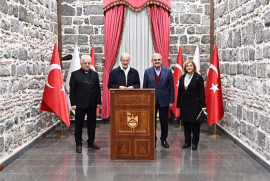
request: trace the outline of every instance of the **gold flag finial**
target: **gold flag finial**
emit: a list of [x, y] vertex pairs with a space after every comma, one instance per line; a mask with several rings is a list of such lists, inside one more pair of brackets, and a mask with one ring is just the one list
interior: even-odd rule
[[198, 47], [200, 44], [200, 40], [198, 38], [197, 43]]
[[75, 45], [78, 47], [79, 44], [77, 38], [75, 41]]

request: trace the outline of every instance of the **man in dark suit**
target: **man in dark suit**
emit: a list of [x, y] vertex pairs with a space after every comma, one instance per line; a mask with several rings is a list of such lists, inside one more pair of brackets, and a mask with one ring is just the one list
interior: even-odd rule
[[87, 55], [83, 55], [81, 58], [81, 69], [76, 71], [72, 72], [70, 80], [70, 96], [71, 106], [72, 110], [75, 110], [75, 132], [76, 152], [81, 154], [82, 150], [82, 130], [86, 113], [87, 115], [87, 119], [88, 147], [95, 149], [100, 149], [100, 146], [95, 143], [96, 115], [96, 107], [100, 107], [101, 101], [101, 94], [98, 74], [90, 69], [91, 61], [91, 57]]
[[172, 73], [170, 69], [166, 67], [162, 66], [162, 58], [161, 54], [157, 53], [156, 53], [152, 55], [152, 61], [153, 67], [151, 67], [145, 70], [144, 77], [143, 88], [155, 88], [156, 97], [156, 107], [155, 105], [156, 115], [159, 110], [159, 115], [161, 127], [161, 135], [160, 139], [161, 141], [161, 145], [165, 148], [169, 148], [169, 144], [166, 140], [168, 135], [168, 108], [172, 106], [174, 101], [174, 85]]
[[122, 53], [120, 58], [121, 64], [120, 66], [116, 68], [111, 71], [109, 76], [108, 87], [109, 89], [112, 88], [127, 89], [140, 88], [140, 81], [138, 72], [136, 69], [132, 68], [129, 66], [130, 60], [130, 55], [127, 53]]

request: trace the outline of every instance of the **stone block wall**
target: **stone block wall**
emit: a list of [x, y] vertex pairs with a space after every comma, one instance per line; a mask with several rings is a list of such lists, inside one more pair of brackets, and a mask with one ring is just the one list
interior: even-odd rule
[[53, 126], [57, 121], [56, 117], [52, 114], [41, 112], [39, 109], [42, 98], [46, 75], [46, 68], [49, 65], [55, 40], [57, 36], [57, 0], [1, 0], [0, 3], [0, 89], [0, 163], [10, 155], [30, 142], [35, 138]]
[[179, 45], [182, 44], [183, 53], [184, 61], [188, 59], [192, 59], [196, 48], [197, 43], [199, 42], [200, 53], [201, 67], [201, 72], [204, 78], [206, 78], [206, 71], [208, 67], [210, 60], [210, 0], [172, 0], [171, 23], [170, 53], [172, 60], [171, 64], [174, 64], [177, 58], [178, 53], [179, 49]]
[[[102, 82], [103, 68], [103, 62], [102, 58], [104, 55], [104, 18], [102, 4], [102, 0], [86, 0], [81, 1], [79, 0], [62, 0], [62, 34], [63, 38], [62, 40], [63, 56], [69, 54], [73, 54], [75, 42], [78, 41], [78, 47], [80, 55], [86, 54], [90, 56], [91, 45], [94, 44], [96, 68], [100, 76], [100, 82]], [[63, 61], [63, 69], [65, 69], [65, 75], [67, 75], [70, 63], [70, 61]]]
[[224, 118], [220, 123], [220, 125], [246, 146], [263, 159], [270, 163], [270, 58], [270, 7], [269, 0], [221, 0], [215, 3], [215, 31], [217, 34], [222, 82], [225, 110], [225, 114]]
[[[210, 46], [209, 44], [210, 40], [210, 0], [172, 0], [171, 25], [170, 56], [172, 60], [170, 63], [173, 69], [177, 57], [180, 43], [182, 43], [183, 47], [184, 60], [186, 60], [193, 57], [198, 40], [200, 44], [201, 61], [202, 73], [205, 78], [205, 73], [208, 66], [210, 55], [209, 56]], [[104, 55], [104, 18], [102, 6], [102, 0], [63, 0], [62, 7], [63, 15], [62, 19], [63, 29], [63, 55], [72, 54], [74, 46], [76, 40], [78, 40], [80, 54], [90, 54], [90, 45], [93, 41], [95, 45], [96, 64], [100, 77], [100, 81], [102, 82], [103, 63], [102, 58]], [[66, 61], [63, 65], [68, 69], [70, 61]]]

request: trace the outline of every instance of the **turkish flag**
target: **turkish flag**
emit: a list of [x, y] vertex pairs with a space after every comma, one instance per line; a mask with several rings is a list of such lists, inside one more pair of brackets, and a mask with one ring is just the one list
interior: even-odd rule
[[218, 55], [218, 49], [216, 45], [215, 45], [211, 62], [208, 72], [208, 75], [205, 88], [206, 100], [207, 109], [208, 113], [208, 121], [209, 125], [213, 125], [215, 124], [223, 118], [224, 112], [223, 102], [221, 84], [220, 73]]
[[64, 88], [62, 75], [59, 56], [57, 45], [57, 43], [55, 43], [54, 49], [51, 61], [51, 63], [48, 69], [48, 77], [44, 87], [43, 98], [40, 108], [41, 111], [44, 111], [53, 112], [59, 116], [63, 121], [66, 125], [68, 127], [70, 126], [70, 122], [68, 112], [68, 110]]
[[172, 109], [173, 112], [176, 117], [179, 117], [180, 115], [180, 111], [176, 108], [177, 102], [178, 90], [179, 84], [179, 80], [183, 73], [183, 60], [182, 49], [180, 45], [179, 50], [179, 51], [175, 67], [173, 77], [174, 81], [175, 99]]
[[[94, 46], [92, 45], [90, 54], [91, 58], [91, 64], [90, 69], [94, 71], [96, 71], [95, 57], [94, 52]], [[99, 108], [97, 108], [96, 113], [98, 115], [100, 111]]]

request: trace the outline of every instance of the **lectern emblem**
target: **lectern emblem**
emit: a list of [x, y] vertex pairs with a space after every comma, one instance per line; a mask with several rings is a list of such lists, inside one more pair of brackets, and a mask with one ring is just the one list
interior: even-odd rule
[[135, 129], [138, 125], [138, 116], [132, 116], [134, 115], [129, 112], [127, 112], [127, 124], [131, 129]]

